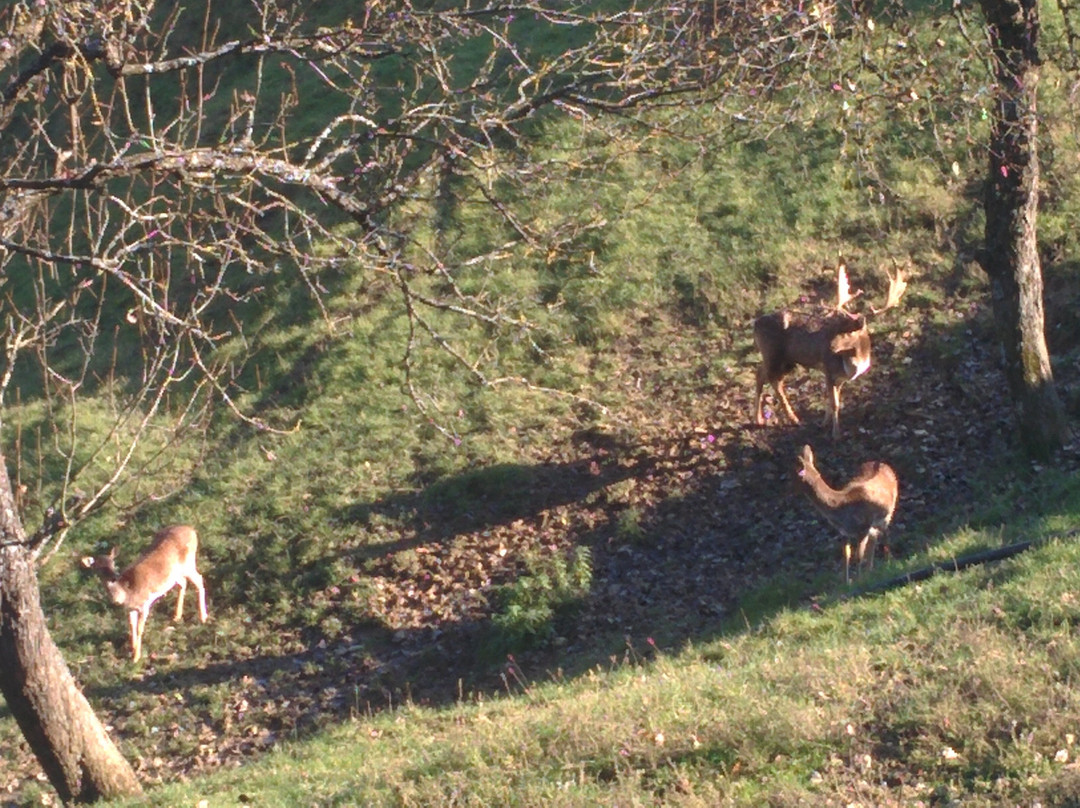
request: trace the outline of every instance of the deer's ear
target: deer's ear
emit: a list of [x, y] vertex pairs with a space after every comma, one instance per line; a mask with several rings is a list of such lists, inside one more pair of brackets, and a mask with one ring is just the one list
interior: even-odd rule
[[840, 353], [855, 350], [858, 346], [861, 340], [865, 338], [865, 334], [860, 330], [858, 331], [839, 334], [831, 338], [829, 346], [832, 353]]

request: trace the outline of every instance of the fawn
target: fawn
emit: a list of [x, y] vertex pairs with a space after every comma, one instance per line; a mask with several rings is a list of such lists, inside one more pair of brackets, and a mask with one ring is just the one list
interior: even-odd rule
[[141, 655], [142, 637], [148, 615], [153, 604], [176, 585], [180, 589], [174, 619], [179, 622], [182, 618], [184, 597], [188, 581], [194, 585], [198, 593], [200, 618], [203, 623], [208, 617], [202, 576], [196, 568], [197, 536], [195, 529], [187, 525], [174, 525], [160, 530], [147, 550], [130, 566], [121, 573], [117, 572], [115, 564], [116, 548], [112, 548], [108, 555], [82, 558], [82, 566], [100, 573], [112, 603], [128, 607], [133, 661], [138, 661]]
[[[842, 384], [867, 372], [871, 363], [871, 344], [866, 317], [848, 312], [844, 307], [854, 297], [849, 293], [846, 267], [841, 259], [837, 272], [837, 305], [816, 321], [806, 318], [797, 318], [786, 310], [758, 317], [753, 324], [754, 341], [763, 358], [756, 372], [756, 404], [755, 423], [760, 426], [766, 423], [763, 414], [764, 386], [772, 383], [786, 417], [795, 425], [800, 422], [792, 408], [784, 390], [784, 378], [797, 366], [824, 371], [826, 381], [827, 405], [824, 424], [830, 425], [833, 439], [839, 438], [839, 418]], [[890, 286], [886, 304], [882, 309], [870, 308], [874, 315], [896, 306], [907, 285], [902, 273], [898, 268], [896, 275], [889, 275]]]
[[[883, 462], [873, 461], [864, 463], [855, 477], [842, 488], [834, 489], [826, 483], [815, 466], [811, 446], [805, 445], [799, 458], [801, 464], [797, 478], [797, 485], [809, 498], [826, 520], [838, 530], [845, 539], [858, 541], [856, 556], [859, 568], [868, 560], [868, 568], [872, 568], [877, 541], [889, 528], [896, 506], [899, 492], [897, 476], [892, 468]], [[845, 580], [850, 582], [851, 544], [849, 540], [845, 544]]]

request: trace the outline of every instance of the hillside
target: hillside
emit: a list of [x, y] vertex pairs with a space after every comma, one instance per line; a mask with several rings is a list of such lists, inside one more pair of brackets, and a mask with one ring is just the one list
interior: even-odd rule
[[[573, 414], [540, 427], [508, 429], [502, 440], [516, 442], [517, 462], [470, 467], [419, 490], [343, 507], [313, 535], [294, 535], [286, 512], [242, 533], [219, 516], [265, 506], [226, 502], [216, 516], [199, 513], [212, 498], [185, 498], [173, 517], [200, 523], [213, 620], [205, 628], [192, 623], [162, 631], [169, 606], [156, 612], [147, 634], [148, 662], [138, 670], [125, 661], [126, 637], [120, 616], [106, 609], [93, 582], [59, 568], [50, 613], [89, 694], [150, 780], [189, 776], [250, 759], [255, 752], [400, 703], [452, 705], [487, 692], [516, 691], [554, 676], [561, 681], [614, 657], [634, 662], [736, 633], [785, 607], [802, 608], [842, 590], [839, 541], [788, 488], [799, 445], [813, 443], [827, 479], [841, 480], [867, 457], [885, 458], [897, 468], [904, 493], [889, 544], [893, 559], [881, 575], [977, 547], [1011, 540], [1055, 503], [1039, 493], [1038, 470], [1017, 462], [1009, 447], [1009, 415], [988, 332], [985, 304], [977, 290], [927, 306], [918, 290], [934, 281], [925, 268], [912, 280], [912, 297], [877, 328], [873, 371], [845, 392], [843, 441], [833, 445], [817, 422], [823, 407], [820, 379], [803, 373], [789, 392], [804, 426], [750, 427], [753, 362], [748, 333], [733, 334], [725, 351], [716, 336], [652, 314], [638, 318], [604, 356], [605, 374], [624, 400], [617, 410], [583, 428]], [[248, 467], [247, 490], [254, 491], [295, 463], [284, 440], [276, 461], [264, 441], [257, 446], [263, 462]], [[301, 475], [316, 485], [327, 473], [308, 448]], [[7, 757], [8, 783], [34, 767], [23, 754]], [[959, 527], [990, 527], [942, 548], [940, 539]], [[279, 524], [278, 547], [261, 534]], [[1079, 456], [1070, 451], [1061, 468], [1074, 470]], [[319, 507], [309, 488], [297, 495]]]
[[[593, 129], [576, 120], [538, 119], [528, 132], [531, 163], [551, 168], [506, 193], [531, 221], [570, 231], [565, 255], [523, 242], [503, 251], [488, 209], [466, 191], [448, 213], [429, 181], [390, 218], [415, 228], [411, 251], [445, 242], [445, 256], [494, 255], [445, 275], [416, 273], [421, 295], [454, 284], [522, 325], [504, 329], [431, 311], [431, 340], [416, 343], [393, 276], [337, 253], [309, 286], [275, 267], [258, 278], [261, 293], [219, 314], [236, 332], [218, 357], [237, 364], [234, 404], [277, 432], [218, 413], [168, 444], [155, 480], [135, 483], [70, 534], [39, 571], [52, 632], [86, 694], [150, 789], [147, 804], [353, 805], [532, 804], [1075, 804], [1077, 549], [1069, 538], [1077, 527], [1079, 442], [1045, 465], [1019, 456], [984, 277], [969, 256], [979, 239], [983, 122], [941, 147], [934, 127], [883, 118], [862, 133], [879, 151], [858, 156], [832, 123], [847, 102], [828, 90], [797, 109], [806, 119], [759, 137], [734, 137], [705, 110], [683, 111], [669, 138], [643, 134], [635, 120]], [[905, 266], [911, 284], [899, 307], [872, 318], [873, 368], [845, 389], [839, 442], [820, 425], [825, 406], [821, 374], [797, 371], [787, 388], [803, 424], [751, 425], [755, 362], [750, 318], [781, 305], [812, 312], [832, 297], [836, 256], [844, 254], [863, 310], [884, 297], [886, 267]], [[1078, 414], [1077, 152], [1065, 77], [1047, 69], [1045, 182], [1042, 240], [1054, 374], [1072, 418]], [[116, 544], [122, 562], [134, 558], [159, 525], [181, 522], [197, 526], [212, 619], [169, 624], [173, 594], [154, 608], [139, 665], [129, 662], [126, 621], [76, 559]], [[885, 559], [866, 579], [844, 586], [839, 538], [791, 488], [799, 449], [810, 443], [827, 480], [843, 481], [867, 458], [887, 460], [898, 472], [902, 492]], [[41, 506], [62, 462], [48, 384], [28, 374], [6, 416], [20, 472], [45, 478], [28, 501]], [[856, 590], [905, 571], [1023, 538], [1047, 541], [1020, 558], [870, 598]], [[122, 346], [101, 362], [79, 411], [80, 446], [112, 446], [108, 427], [129, 370]], [[14, 806], [52, 799], [7, 711], [0, 710], [0, 789]], [[441, 349], [445, 335], [479, 370]]]

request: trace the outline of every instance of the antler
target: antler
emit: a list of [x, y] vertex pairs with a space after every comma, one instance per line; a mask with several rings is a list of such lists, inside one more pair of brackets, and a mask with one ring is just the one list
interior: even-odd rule
[[[870, 305], [870, 312], [875, 315], [897, 306], [908, 285], [903, 269], [892, 259], [896, 270], [894, 274], [884, 269], [889, 279], [889, 287], [885, 304], [881, 309]], [[857, 297], [862, 294], [862, 290], [851, 292], [845, 259], [841, 256], [838, 261], [837, 268], [837, 310], [846, 312], [845, 306]]]
[[885, 306], [880, 309], [871, 306], [871, 310], [874, 314], [878, 314], [896, 306], [899, 302], [907, 287], [907, 282], [904, 276], [903, 269], [896, 265], [895, 259], [892, 261], [896, 267], [895, 275], [885, 270], [889, 278], [889, 288]]
[[841, 258], [837, 268], [837, 308], [842, 309], [849, 302], [853, 299], [850, 290], [849, 281], [846, 269], [846, 265]]
[[841, 255], [838, 260], [837, 269], [837, 301], [836, 308], [841, 311], [845, 311], [844, 306], [861, 294], [861, 290], [851, 294], [845, 259]]

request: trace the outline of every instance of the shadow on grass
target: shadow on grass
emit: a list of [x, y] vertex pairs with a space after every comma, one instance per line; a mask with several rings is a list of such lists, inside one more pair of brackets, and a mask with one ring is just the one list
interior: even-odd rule
[[632, 457], [626, 464], [610, 462], [634, 453], [630, 446], [613, 446], [567, 462], [530, 465], [505, 463], [471, 470], [435, 481], [419, 492], [392, 495], [373, 502], [357, 503], [340, 510], [334, 517], [344, 522], [368, 525], [377, 516], [410, 526], [417, 531], [417, 538], [392, 542], [373, 543], [360, 551], [361, 557], [373, 557], [406, 549], [457, 534], [495, 528], [520, 520], [534, 519], [545, 511], [577, 503], [614, 484], [642, 474], [642, 465]]

